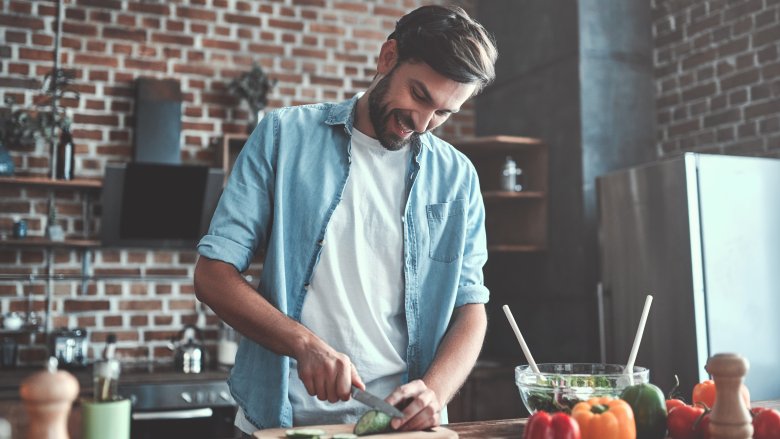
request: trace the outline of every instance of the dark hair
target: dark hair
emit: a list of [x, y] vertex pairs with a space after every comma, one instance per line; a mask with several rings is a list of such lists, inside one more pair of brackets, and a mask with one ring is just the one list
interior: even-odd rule
[[398, 52], [398, 62], [409, 61], [423, 61], [436, 71], [448, 78], [461, 83], [478, 83], [478, 92], [495, 78], [495, 64], [497, 53], [493, 37], [486, 31], [482, 25], [470, 18], [462, 8], [455, 6], [442, 6], [432, 5], [421, 7], [407, 14], [397, 21], [395, 29], [387, 38], [397, 40]]

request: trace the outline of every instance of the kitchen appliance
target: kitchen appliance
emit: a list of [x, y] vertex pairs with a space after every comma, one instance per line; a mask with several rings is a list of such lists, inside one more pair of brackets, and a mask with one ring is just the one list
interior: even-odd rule
[[105, 169], [101, 199], [102, 211], [100, 232], [102, 245], [110, 247], [180, 248], [192, 249], [207, 230], [221, 193], [225, 175], [222, 169], [191, 165], [171, 165], [136, 163], [123, 164], [108, 164]]
[[86, 367], [88, 362], [88, 356], [89, 342], [86, 328], [75, 328], [71, 329], [61, 328], [54, 331], [50, 337], [50, 352], [59, 362], [60, 367], [67, 368], [75, 368]]
[[179, 342], [172, 341], [168, 347], [174, 352], [174, 367], [176, 371], [187, 373], [199, 373], [204, 369], [208, 359], [208, 355], [202, 343], [203, 338], [199, 329], [193, 325], [186, 325], [179, 334]]
[[780, 384], [776, 372], [780, 359], [780, 321], [777, 317], [780, 301], [780, 162], [776, 159], [687, 153], [682, 156], [605, 175], [597, 179], [601, 268], [605, 307], [604, 338], [609, 362], [626, 362], [646, 295], [654, 294], [654, 301], [636, 363], [652, 370], [652, 381], [663, 389], [672, 389], [675, 373], [680, 377], [681, 393], [690, 395], [694, 384], [709, 377], [704, 367], [709, 357], [717, 353], [736, 352], [749, 359], [750, 367], [745, 380], [754, 401], [780, 398]]
[[119, 386], [119, 394], [130, 399], [132, 406], [131, 439], [159, 439], [177, 437], [185, 437], [189, 439], [206, 439], [240, 437], [240, 432], [233, 426], [236, 412], [236, 403], [230, 394], [224, 373], [206, 372], [194, 379], [192, 374], [171, 373], [127, 376]]

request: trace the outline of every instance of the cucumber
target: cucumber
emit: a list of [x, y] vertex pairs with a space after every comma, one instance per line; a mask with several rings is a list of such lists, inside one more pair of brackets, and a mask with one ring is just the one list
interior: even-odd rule
[[363, 414], [356, 424], [353, 432], [358, 436], [377, 434], [391, 431], [390, 424], [392, 417], [382, 412], [375, 410], [370, 410]]
[[325, 431], [320, 429], [300, 428], [298, 429], [290, 429], [286, 430], [285, 434], [288, 438], [311, 439], [319, 439], [320, 437], [325, 435]]
[[357, 435], [350, 433], [337, 433], [332, 436], [332, 439], [354, 439], [358, 437]]

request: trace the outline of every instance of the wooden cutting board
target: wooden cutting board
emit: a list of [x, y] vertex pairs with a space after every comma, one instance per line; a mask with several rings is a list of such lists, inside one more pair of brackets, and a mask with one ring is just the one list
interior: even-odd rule
[[[442, 426], [426, 431], [402, 432], [380, 434], [365, 436], [369, 439], [440, 439], [449, 438], [453, 439], [458, 438], [457, 433]], [[339, 424], [335, 425], [307, 426], [298, 428], [311, 428], [324, 430], [326, 434], [325, 438], [338, 433], [352, 433], [354, 428], [354, 424]], [[258, 431], [254, 433], [254, 437], [260, 439], [286, 439], [285, 432], [289, 429], [283, 428], [278, 429], [267, 429]]]

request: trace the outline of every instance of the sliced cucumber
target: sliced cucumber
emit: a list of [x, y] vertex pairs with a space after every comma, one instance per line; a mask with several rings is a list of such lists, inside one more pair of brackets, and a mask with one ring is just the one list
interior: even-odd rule
[[358, 436], [377, 434], [391, 431], [390, 424], [392, 417], [382, 412], [375, 410], [370, 410], [363, 414], [356, 424], [353, 432]]
[[320, 437], [325, 435], [325, 431], [320, 429], [299, 428], [297, 429], [290, 429], [286, 430], [285, 434], [287, 438], [310, 439], [319, 439]]

